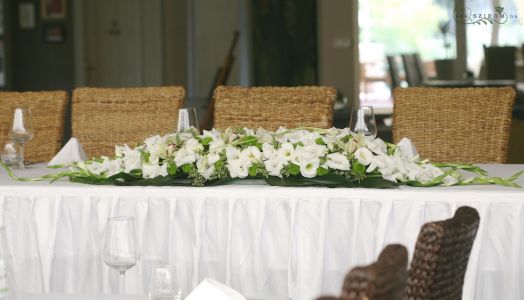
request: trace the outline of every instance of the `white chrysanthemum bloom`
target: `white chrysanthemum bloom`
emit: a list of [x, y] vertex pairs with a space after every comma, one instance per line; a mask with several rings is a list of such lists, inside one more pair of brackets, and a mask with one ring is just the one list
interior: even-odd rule
[[312, 178], [316, 176], [317, 171], [320, 162], [318, 158], [315, 159], [305, 160], [300, 163], [300, 172], [302, 176], [308, 178]]
[[233, 146], [228, 145], [226, 148], [226, 156], [228, 161], [229, 161], [241, 158], [240, 157], [240, 150], [237, 148], [236, 148]]
[[355, 158], [356, 158], [359, 163], [365, 166], [370, 165], [373, 159], [373, 154], [369, 149], [362, 147], [360, 148], [358, 148], [354, 153]]
[[261, 158], [262, 154], [258, 148], [254, 146], [249, 146], [241, 151], [240, 156], [241, 159], [246, 160], [252, 163], [259, 162], [261, 161]]
[[174, 161], [177, 167], [178, 166], [179, 167], [184, 165], [187, 164], [193, 163], [197, 160], [197, 156], [196, 152], [193, 151], [184, 147], [183, 147], [176, 151], [175, 154]]
[[295, 150], [292, 144], [290, 143], [283, 143], [278, 150], [277, 153], [278, 158], [281, 160], [288, 162], [293, 158]]
[[248, 176], [249, 172], [249, 166], [247, 161], [240, 159], [234, 159], [232, 160], [228, 160], [227, 168], [229, 171], [231, 178], [244, 178]]
[[155, 178], [159, 176], [167, 176], [168, 174], [167, 168], [167, 164], [163, 163], [165, 164], [160, 165], [156, 164], [143, 164], [142, 168], [142, 172], [143, 178]]
[[327, 159], [326, 164], [329, 168], [339, 170], [348, 170], [350, 169], [350, 165], [349, 161], [345, 155], [338, 153], [332, 153], [327, 155]]
[[282, 177], [282, 176], [281, 172], [284, 166], [284, 162], [277, 157], [275, 157], [264, 161], [264, 165], [266, 170], [267, 170], [269, 175], [274, 176]]
[[373, 137], [365, 137], [366, 147], [374, 153], [378, 155], [383, 154], [387, 154], [387, 147], [383, 140], [379, 138], [374, 139]]
[[262, 143], [262, 154], [264, 159], [266, 160], [275, 158], [277, 155], [277, 151], [272, 144], [268, 143], [264, 143], [263, 145]]

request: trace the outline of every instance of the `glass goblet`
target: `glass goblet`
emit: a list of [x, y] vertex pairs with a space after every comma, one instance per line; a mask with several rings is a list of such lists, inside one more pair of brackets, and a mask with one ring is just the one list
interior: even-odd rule
[[178, 113], [177, 132], [181, 133], [182, 132], [195, 131], [195, 129], [198, 133], [199, 129], [198, 120], [197, 115], [196, 108], [182, 108], [184, 109], [179, 109]]
[[149, 300], [182, 300], [182, 292], [181, 288], [177, 285], [176, 276], [176, 270], [174, 266], [153, 266], [151, 273], [149, 289]]
[[369, 136], [375, 138], [377, 134], [377, 128], [375, 118], [372, 107], [368, 106], [364, 106], [357, 108], [353, 109], [352, 112], [350, 122], [350, 129], [351, 131], [365, 136]]
[[24, 145], [32, 139], [34, 135], [33, 120], [32, 121], [31, 109], [22, 107], [17, 107], [13, 109], [13, 110], [8, 137], [19, 146], [19, 160], [18, 164], [20, 169], [25, 169], [24, 160]]
[[125, 294], [125, 272], [136, 264], [139, 259], [140, 255], [135, 228], [135, 222], [133, 217], [110, 217], [108, 221], [105, 233], [103, 252], [103, 259], [106, 264], [119, 272], [119, 294]]

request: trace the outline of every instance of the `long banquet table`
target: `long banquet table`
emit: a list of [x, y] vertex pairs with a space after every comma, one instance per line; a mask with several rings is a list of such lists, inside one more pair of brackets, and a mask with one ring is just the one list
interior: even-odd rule
[[[351, 267], [372, 262], [384, 246], [391, 243], [400, 243], [406, 246], [411, 256], [422, 223], [451, 217], [457, 207], [464, 205], [475, 207], [481, 216], [481, 223], [468, 266], [463, 299], [524, 299], [524, 198], [524, 190], [497, 186], [481, 186], [421, 188], [405, 187], [387, 190], [372, 189], [273, 187], [251, 180], [231, 185], [199, 188], [193, 187], [126, 187], [86, 185], [61, 181], [50, 184], [46, 182], [19, 182], [11, 180], [4, 171], [0, 171], [0, 207], [14, 261], [18, 291], [25, 293], [57, 293], [102, 294], [115, 292], [118, 286], [117, 273], [105, 266], [101, 258], [102, 239], [107, 217], [115, 215], [131, 215], [137, 219], [137, 230], [142, 251], [141, 261], [125, 275], [129, 294], [146, 294], [148, 284], [148, 274], [151, 264], [168, 263], [176, 266], [180, 285], [188, 292], [205, 278], [213, 278], [235, 288], [249, 298], [268, 299], [312, 299], [321, 294], [338, 294], [345, 274]], [[486, 165], [489, 174], [507, 177], [522, 169], [524, 165]], [[48, 172], [42, 166], [37, 166], [17, 173], [22, 176], [36, 176]], [[524, 177], [517, 181], [524, 186]]]

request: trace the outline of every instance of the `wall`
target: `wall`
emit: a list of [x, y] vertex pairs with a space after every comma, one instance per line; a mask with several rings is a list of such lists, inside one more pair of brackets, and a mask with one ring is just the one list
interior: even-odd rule
[[323, 1], [317, 0], [318, 45], [319, 65], [319, 84], [331, 86], [335, 87], [347, 97], [350, 102], [358, 103], [358, 85], [359, 79], [358, 48], [357, 1], [337, 0]]
[[[12, 2], [11, 11], [12, 47], [11, 46], [12, 58], [12, 89], [20, 91], [43, 90], [62, 89], [71, 90], [74, 85], [74, 56], [72, 11], [73, 0], [66, 0], [66, 10], [67, 15], [65, 19], [58, 22], [65, 25], [65, 42], [61, 43], [46, 43], [43, 39], [43, 23], [40, 12], [40, 1], [16, 0]], [[36, 27], [33, 29], [20, 29], [18, 15], [18, 3], [35, 3], [35, 17]]]
[[187, 13], [187, 0], [183, 1], [177, 0], [164, 0], [163, 5], [163, 78], [164, 84], [171, 85], [180, 85], [186, 87], [187, 83], [188, 66], [187, 63], [187, 20], [188, 22]]
[[[192, 1], [193, 9], [192, 23], [194, 36], [193, 47], [193, 55], [194, 73], [190, 74], [192, 83], [194, 89], [191, 96], [195, 98], [205, 98], [207, 97], [215, 75], [216, 71], [223, 63], [230, 46], [233, 36], [234, 31], [238, 29], [239, 18], [237, 0], [223, 0], [219, 1], [199, 0]], [[235, 60], [229, 79], [228, 85], [237, 85], [239, 81], [238, 78], [239, 61]]]

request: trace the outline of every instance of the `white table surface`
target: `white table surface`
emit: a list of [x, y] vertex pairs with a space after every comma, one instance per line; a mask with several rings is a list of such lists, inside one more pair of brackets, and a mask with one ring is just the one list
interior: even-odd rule
[[[0, 207], [14, 261], [19, 291], [26, 293], [73, 293], [81, 295], [113, 293], [118, 287], [117, 274], [104, 265], [100, 256], [102, 239], [107, 217], [115, 215], [130, 215], [136, 218], [138, 236], [141, 244], [142, 258], [126, 275], [126, 285], [130, 294], [146, 294], [150, 265], [168, 263], [176, 266], [180, 284], [187, 292], [205, 278], [213, 278], [234, 288], [249, 298], [285, 298], [310, 300], [321, 294], [338, 294], [345, 274], [352, 267], [373, 262], [386, 244], [401, 243], [412, 253], [422, 223], [451, 217], [456, 208], [463, 205], [475, 206], [482, 218], [466, 274], [463, 299], [524, 299], [524, 271], [524, 233], [524, 190], [495, 186], [482, 186], [419, 188], [404, 187], [392, 190], [300, 187], [273, 187], [254, 181], [231, 185], [199, 188], [193, 187], [126, 187], [86, 185], [61, 181], [50, 184], [46, 182], [15, 182], [0, 171]], [[524, 165], [487, 165], [490, 175], [507, 177], [522, 169]], [[38, 167], [16, 173], [22, 176], [36, 176], [48, 171]], [[524, 177], [517, 181], [524, 186]]]

